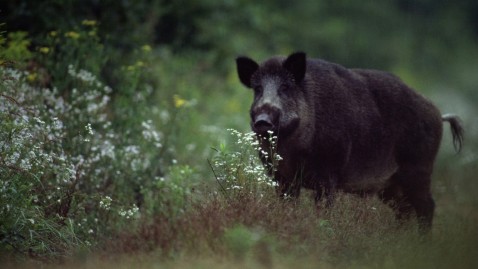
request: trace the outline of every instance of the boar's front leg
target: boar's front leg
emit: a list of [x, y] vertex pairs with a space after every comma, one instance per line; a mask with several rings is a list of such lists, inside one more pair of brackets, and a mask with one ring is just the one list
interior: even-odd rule
[[281, 198], [287, 198], [289, 197], [294, 198], [298, 198], [300, 194], [301, 186], [301, 185], [294, 181], [287, 180], [283, 179], [279, 179], [278, 181], [278, 185], [276, 190], [278, 194]]
[[326, 206], [326, 208], [331, 208], [335, 202], [337, 190], [336, 186], [336, 182], [334, 179], [333, 181], [331, 180], [329, 185], [325, 187]]
[[327, 180], [323, 181], [319, 181], [319, 183], [315, 188], [316, 193], [315, 196], [315, 202], [317, 206], [318, 206], [324, 196], [325, 196], [326, 202], [325, 204], [326, 208], [331, 208], [333, 205], [335, 201], [337, 189], [337, 177], [332, 175], [327, 177]]

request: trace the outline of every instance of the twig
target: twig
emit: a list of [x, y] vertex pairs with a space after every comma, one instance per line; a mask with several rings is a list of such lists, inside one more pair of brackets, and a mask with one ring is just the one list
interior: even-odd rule
[[19, 102], [14, 98], [10, 96], [4, 94], [0, 94], [0, 97], [2, 97], [6, 99], [12, 103], [13, 103], [19, 107], [32, 114], [34, 114], [34, 112], [30, 109], [25, 107]]
[[215, 178], [219, 185], [222, 190], [222, 191], [225, 195], [226, 192], [226, 189], [224, 187], [221, 183], [214, 169], [210, 160], [208, 158], [207, 161], [213, 173]]

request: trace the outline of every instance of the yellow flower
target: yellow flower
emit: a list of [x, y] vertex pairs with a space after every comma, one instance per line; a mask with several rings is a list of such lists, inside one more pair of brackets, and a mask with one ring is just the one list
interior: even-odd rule
[[179, 108], [185, 105], [187, 101], [179, 96], [180, 95], [173, 95], [173, 99], [175, 107], [178, 108]]
[[76, 32], [72, 31], [68, 31], [70, 32], [65, 33], [65, 36], [73, 39], [78, 39], [80, 36], [80, 34]]
[[27, 80], [27, 81], [32, 82], [34, 82], [37, 78], [37, 74], [35, 73], [30, 73], [29, 75], [28, 73]]
[[48, 54], [50, 50], [48, 47], [41, 47], [39, 50], [40, 52], [44, 54]]
[[52, 37], [56, 37], [58, 35], [57, 31], [52, 31], [48, 34]]
[[152, 50], [151, 46], [146, 44], [147, 45], [144, 45], [140, 48], [145, 52], [150, 52]]
[[83, 20], [82, 23], [83, 25], [88, 26], [95, 26], [97, 23], [97, 21], [93, 20]]

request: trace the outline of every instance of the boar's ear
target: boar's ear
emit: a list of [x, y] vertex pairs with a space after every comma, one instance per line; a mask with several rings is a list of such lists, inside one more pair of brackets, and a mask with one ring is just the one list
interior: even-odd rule
[[300, 83], [303, 79], [305, 75], [306, 69], [306, 54], [303, 52], [297, 52], [292, 54], [284, 61], [283, 66], [286, 69], [294, 76], [296, 83]]
[[247, 57], [238, 57], [236, 60], [237, 69], [238, 75], [240, 80], [246, 87], [251, 88], [251, 79], [252, 75], [256, 72], [259, 67], [259, 65], [253, 60]]

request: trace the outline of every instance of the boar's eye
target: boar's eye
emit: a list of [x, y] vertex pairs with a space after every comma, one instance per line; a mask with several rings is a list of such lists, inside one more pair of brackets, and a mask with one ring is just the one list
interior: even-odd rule
[[257, 94], [261, 94], [263, 90], [263, 87], [261, 86], [257, 86], [252, 89], [254, 89], [254, 93]]
[[283, 94], [287, 92], [289, 88], [290, 87], [286, 84], [281, 84], [279, 88], [279, 93], [282, 93]]

